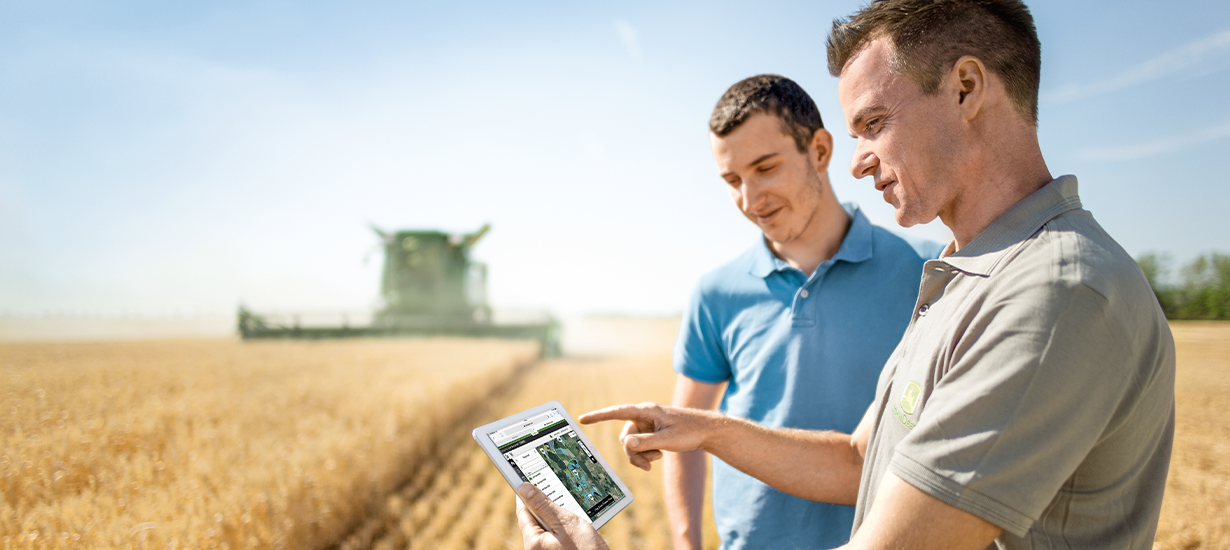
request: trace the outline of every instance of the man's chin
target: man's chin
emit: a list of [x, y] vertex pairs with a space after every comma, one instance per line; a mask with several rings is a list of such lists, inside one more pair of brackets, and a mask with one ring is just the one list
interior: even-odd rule
[[906, 228], [929, 223], [937, 218], [937, 215], [932, 215], [928, 218], [926, 215], [915, 212], [909, 212], [898, 209], [894, 213], [895, 220], [901, 227]]
[[894, 213], [894, 217], [899, 226], [905, 228], [912, 227], [920, 223], [916, 217], [905, 211], [903, 209], [897, 208]]
[[763, 237], [772, 245], [783, 245], [793, 240], [797, 236], [788, 234], [781, 231], [764, 231], [762, 228]]
[[898, 208], [893, 208], [893, 220], [897, 221], [897, 225], [903, 226], [903, 228], [913, 228], [914, 225], [919, 225], [912, 219], [910, 219], [909, 214], [905, 213], [905, 210]]

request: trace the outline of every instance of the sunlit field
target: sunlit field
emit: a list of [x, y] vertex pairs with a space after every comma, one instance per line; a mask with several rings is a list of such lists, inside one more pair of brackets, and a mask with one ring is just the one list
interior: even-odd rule
[[[417, 472], [412, 482], [387, 498], [381, 512], [342, 544], [342, 548], [482, 549], [521, 548], [520, 534], [515, 525], [515, 495], [467, 432], [457, 432], [441, 448], [450, 450], [430, 467]], [[556, 398], [571, 412], [577, 414], [615, 403], [652, 400], [669, 402], [674, 380], [667, 353], [656, 355], [596, 359], [551, 361], [541, 366], [506, 399], [474, 418], [475, 427]], [[630, 489], [635, 499], [632, 505], [609, 522], [601, 531], [613, 549], [670, 549], [670, 535], [663, 501], [660, 467], [646, 473], [631, 466], [623, 458], [617, 439], [621, 424], [607, 423], [583, 428]], [[717, 548], [716, 532], [708, 525], [708, 547]]]
[[390, 340], [244, 343], [233, 339], [128, 343], [72, 344], [0, 344], [0, 530], [6, 548], [319, 548], [339, 539], [407, 478], [408, 471], [436, 452], [433, 443], [456, 428], [458, 419], [537, 355], [536, 344], [489, 340]]
[[[539, 362], [533, 344], [490, 340], [383, 340], [247, 343], [225, 340], [65, 344], [0, 344], [0, 528], [4, 548], [302, 548], [520, 549], [514, 514], [514, 494], [469, 435], [471, 428], [555, 398], [575, 414], [618, 402], [669, 401], [673, 384], [669, 348], [676, 326], [674, 321], [625, 319], [589, 330], [598, 352]], [[1230, 548], [1230, 419], [1218, 406], [1230, 392], [1230, 323], [1174, 323], [1179, 352], [1177, 441], [1156, 549]], [[628, 466], [617, 445], [617, 423], [584, 428], [633, 492], [636, 502], [602, 529], [613, 549], [670, 549], [659, 467], [647, 473]], [[706, 525], [706, 547], [718, 545], [711, 525]]]
[[1226, 412], [1230, 395], [1230, 322], [1173, 322], [1172, 327], [1177, 347], [1176, 408], [1176, 440], [1155, 548], [1180, 550], [1230, 548], [1230, 415]]

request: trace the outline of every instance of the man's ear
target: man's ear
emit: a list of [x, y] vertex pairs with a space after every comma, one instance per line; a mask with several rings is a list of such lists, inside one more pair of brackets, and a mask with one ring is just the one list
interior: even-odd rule
[[816, 130], [813, 134], [809, 149], [809, 153], [817, 171], [821, 173], [825, 173], [831, 160], [833, 140], [831, 134], [826, 130], [822, 128]]
[[971, 56], [962, 56], [955, 64], [950, 74], [949, 85], [953, 91], [956, 99], [956, 106], [963, 120], [972, 120], [978, 113], [985, 102], [988, 91], [988, 80], [989, 74], [985, 66], [978, 58]]

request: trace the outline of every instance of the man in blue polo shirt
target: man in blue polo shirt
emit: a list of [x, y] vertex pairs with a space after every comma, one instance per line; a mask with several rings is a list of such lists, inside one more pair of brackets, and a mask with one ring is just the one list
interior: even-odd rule
[[[924, 260], [938, 257], [942, 246], [932, 242], [911, 243], [869, 222], [856, 205], [838, 203], [826, 174], [833, 146], [814, 101], [795, 82], [777, 75], [759, 75], [737, 82], [720, 98], [710, 118], [711, 146], [720, 172], [739, 211], [762, 230], [764, 237], [739, 257], [702, 278], [686, 311], [674, 355], [677, 382], [674, 405], [719, 410], [769, 426], [851, 433], [873, 399], [879, 373], [910, 321]], [[782, 493], [713, 458], [713, 510], [723, 550], [829, 548], [846, 543], [855, 514], [852, 506], [812, 502]], [[667, 506], [676, 550], [700, 550], [701, 511], [707, 471], [703, 452], [667, 453], [664, 462]]]

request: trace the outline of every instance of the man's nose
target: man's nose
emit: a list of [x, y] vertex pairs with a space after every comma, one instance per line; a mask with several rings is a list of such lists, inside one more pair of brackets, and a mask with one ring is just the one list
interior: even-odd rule
[[873, 175], [878, 163], [878, 159], [875, 154], [866, 143], [866, 140], [859, 139], [851, 163], [851, 173], [856, 180], [868, 176]]
[[750, 180], [744, 180], [742, 187], [742, 210], [746, 213], [754, 212], [758, 206], [763, 197], [763, 193], [761, 192], [760, 185]]

